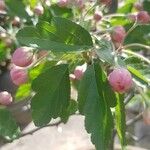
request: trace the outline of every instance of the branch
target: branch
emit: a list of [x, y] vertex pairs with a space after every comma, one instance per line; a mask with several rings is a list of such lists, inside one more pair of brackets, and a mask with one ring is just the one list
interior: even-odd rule
[[137, 57], [141, 59], [149, 64], [150, 64], [150, 60], [145, 57], [144, 56], [129, 50], [123, 50], [123, 52]]
[[143, 112], [137, 115], [137, 116], [132, 119], [131, 119], [126, 122], [126, 126], [129, 126], [141, 119], [142, 119]]
[[37, 128], [25, 133], [22, 133], [19, 137], [19, 138], [23, 137], [27, 135], [31, 135], [37, 131], [42, 129], [46, 127], [51, 127], [60, 125], [62, 122], [61, 120], [55, 123], [48, 124], [44, 126], [40, 127]]
[[145, 49], [150, 50], [150, 46], [144, 45], [145, 44], [135, 43], [131, 43], [133, 44], [129, 44], [122, 47], [125, 49], [127, 49], [131, 47], [140, 47]]
[[126, 106], [130, 101], [131, 101], [134, 96], [134, 92], [131, 92], [125, 99], [124, 102]]

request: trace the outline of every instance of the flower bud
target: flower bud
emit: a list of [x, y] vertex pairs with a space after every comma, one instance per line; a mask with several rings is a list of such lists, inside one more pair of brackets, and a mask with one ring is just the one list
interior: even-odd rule
[[12, 98], [11, 94], [6, 91], [2, 91], [1, 93], [0, 91], [0, 104], [4, 105], [8, 105], [11, 104], [13, 99]]
[[116, 26], [116, 28], [115, 26], [112, 32], [111, 37], [113, 41], [114, 42], [119, 43], [123, 43], [124, 40], [126, 35], [126, 31], [125, 31], [124, 27], [120, 26]]
[[26, 67], [30, 65], [33, 61], [33, 52], [30, 48], [26, 47], [19, 47], [21, 48], [17, 48], [13, 54], [12, 57], [12, 62], [17, 66], [22, 67]]
[[130, 73], [127, 69], [123, 68], [118, 68], [114, 70], [109, 74], [109, 75], [108, 79], [111, 86], [112, 86], [113, 90], [119, 93], [123, 93], [127, 91], [131, 88], [133, 82], [132, 81], [132, 77]]
[[134, 8], [138, 11], [142, 11], [143, 10], [143, 6], [142, 3], [138, 2], [137, 2], [135, 3], [134, 4]]
[[69, 77], [71, 81], [75, 80], [76, 78], [74, 74], [69, 74]]
[[135, 14], [128, 14], [127, 18], [132, 22], [135, 22], [137, 18], [137, 15]]
[[43, 15], [44, 11], [44, 9], [42, 5], [37, 5], [34, 9], [34, 13], [38, 16], [39, 16]]
[[97, 22], [101, 20], [102, 18], [102, 14], [99, 12], [95, 12], [94, 15], [94, 20]]
[[6, 7], [4, 0], [0, 0], [0, 11], [4, 11]]
[[77, 66], [74, 71], [75, 79], [80, 80], [82, 79], [80, 78], [82, 78], [87, 67], [87, 65], [85, 64], [81, 66]]
[[137, 15], [137, 19], [138, 23], [145, 24], [149, 23], [150, 21], [150, 16], [147, 11], [140, 11]]
[[113, 0], [99, 0], [99, 2], [105, 5], [111, 5], [112, 1]]
[[58, 5], [60, 7], [66, 7], [68, 4], [68, 0], [59, 0]]
[[19, 17], [17, 16], [16, 15], [12, 21], [12, 25], [16, 27], [20, 27], [21, 22]]
[[26, 69], [23, 69], [19, 67], [16, 66], [12, 68], [10, 72], [10, 76], [14, 84], [18, 86], [24, 84], [28, 81], [28, 73]]

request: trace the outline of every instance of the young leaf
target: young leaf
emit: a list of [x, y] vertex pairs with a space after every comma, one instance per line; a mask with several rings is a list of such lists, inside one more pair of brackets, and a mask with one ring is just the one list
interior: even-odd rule
[[150, 4], [150, 1], [148, 0], [144, 0], [143, 3], [144, 10], [150, 13], [150, 6], [149, 8]]
[[8, 8], [8, 12], [10, 16], [19, 16], [21, 18], [29, 19], [30, 18], [28, 14], [25, 9], [25, 4], [24, 6], [23, 1], [19, 0], [5, 0], [6, 5], [7, 3]]
[[116, 94], [117, 98], [117, 102], [116, 111], [115, 116], [116, 114], [116, 124], [117, 132], [123, 149], [124, 146], [126, 146], [126, 137], [125, 139], [126, 127], [125, 112], [124, 97], [124, 95], [118, 94]]
[[32, 88], [36, 93], [36, 95], [32, 98], [31, 105], [32, 114], [33, 120], [36, 126], [42, 126], [50, 122], [50, 121], [53, 117], [54, 119], [61, 116], [62, 113], [68, 108], [70, 99], [70, 82], [69, 78], [68, 65], [63, 64], [61, 65], [55, 66], [49, 69], [42, 73], [34, 80], [32, 84]]
[[0, 108], [0, 135], [7, 139], [7, 140], [11, 140], [15, 139], [19, 136], [20, 132], [20, 130], [16, 123], [13, 119], [12, 116], [9, 111], [3, 108]]
[[52, 5], [51, 5], [50, 9], [53, 16], [57, 16], [65, 18], [69, 18], [73, 17], [73, 14], [72, 9], [65, 7], [60, 7], [56, 4]]
[[88, 68], [84, 75], [83, 79], [82, 79], [80, 84], [78, 100], [79, 104], [79, 112], [85, 115], [85, 127], [87, 131], [87, 132], [91, 134], [91, 139], [97, 150], [103, 150], [108, 149], [109, 143], [111, 139], [113, 126], [113, 120], [112, 116], [111, 111], [103, 93], [104, 92], [103, 89], [103, 72], [100, 67], [99, 64], [95, 63], [89, 67]]
[[66, 52], [73, 51], [77, 51], [86, 50], [92, 47], [93, 45], [92, 39], [89, 33], [83, 28], [79, 25], [69, 20], [63, 18], [55, 17], [54, 17], [51, 22], [52, 23], [46, 22], [42, 22], [38, 23], [36, 27], [26, 27], [20, 30], [17, 35], [17, 38], [21, 44], [29, 46], [34, 46], [38, 48], [38, 49], [51, 50], [57, 52], [62, 52], [62, 51]]
[[78, 107], [77, 106], [77, 102], [74, 100], [70, 100], [70, 103], [67, 109], [63, 112], [61, 116], [61, 120], [65, 123], [66, 123], [71, 115], [75, 114], [75, 112], [76, 112]]
[[125, 61], [127, 65], [128, 70], [131, 72], [134, 78], [143, 84], [148, 85], [150, 82], [150, 68], [149, 64], [148, 64], [140, 59], [140, 58], [135, 57], [131, 56], [133, 57], [129, 57], [125, 59]]
[[99, 47], [96, 51], [97, 54], [99, 58], [105, 61], [110, 64], [113, 64], [114, 56], [112, 54], [113, 50], [113, 46], [112, 46], [111, 42], [108, 41], [104, 39], [101, 39], [99, 42], [97, 39], [97, 43]]

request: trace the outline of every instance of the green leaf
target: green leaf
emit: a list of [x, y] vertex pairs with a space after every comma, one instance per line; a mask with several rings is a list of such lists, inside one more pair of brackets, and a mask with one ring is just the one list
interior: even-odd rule
[[137, 70], [134, 68], [130, 66], [127, 66], [128, 70], [132, 73], [134, 77], [140, 80], [141, 80], [142, 83], [148, 84], [149, 81]]
[[135, 79], [139, 81], [139, 82], [143, 84], [147, 84], [150, 83], [150, 68], [149, 64], [148, 64], [140, 59], [140, 58], [135, 57], [131, 56], [133, 57], [129, 56], [131, 57], [126, 58], [125, 61], [127, 65], [127, 67], [132, 74]]
[[[150, 43], [150, 35], [149, 37], [150, 31], [150, 25], [141, 25], [137, 26], [130, 34], [129, 33], [125, 40], [125, 44], [135, 43], [139, 43], [149, 45]], [[131, 26], [129, 25], [125, 27], [129, 27], [128, 26], [130, 27]]]
[[7, 49], [2, 41], [0, 41], [0, 62], [5, 60], [7, 53]]
[[126, 136], [125, 138], [126, 130], [126, 126], [125, 111], [124, 96], [125, 95], [117, 94], [116, 93], [117, 97], [117, 103], [115, 117], [116, 115], [116, 124], [117, 132], [123, 149], [124, 147], [125, 145], [126, 147]]
[[54, 118], [61, 117], [61, 114], [68, 108], [70, 99], [70, 83], [69, 78], [68, 65], [62, 64], [64, 65], [61, 65], [55, 66], [49, 69], [48, 69], [37, 77], [33, 82], [32, 84], [32, 88], [36, 93], [34, 97], [32, 99], [31, 103], [32, 117], [34, 122], [36, 126], [41, 126], [45, 125], [50, 122], [51, 119]]
[[111, 25], [112, 26], [120, 26], [118, 25], [124, 26], [132, 22], [125, 16], [123, 17], [114, 17], [110, 19]]
[[3, 108], [0, 108], [0, 135], [7, 139], [7, 140], [11, 140], [15, 139], [19, 136], [20, 132], [20, 130], [17, 125], [15, 121], [13, 120], [12, 116], [9, 111]]
[[19, 16], [20, 18], [24, 18], [29, 19], [30, 18], [25, 9], [25, 5], [24, 5], [22, 0], [5, 0], [6, 5], [7, 3], [8, 8], [8, 12], [10, 16]]
[[30, 69], [29, 72], [30, 81], [32, 82], [36, 77], [37, 79], [37, 76], [41, 74], [43, 72], [55, 65], [56, 65], [57, 62], [53, 60], [54, 61], [44, 60], [46, 61], [42, 62], [33, 68]]
[[61, 120], [65, 123], [66, 123], [71, 115], [75, 114], [76, 110], [77, 112], [78, 107], [77, 106], [77, 102], [74, 100], [70, 100], [70, 103], [67, 109], [66, 108], [66, 112], [65, 110], [61, 116]]
[[51, 5], [50, 9], [53, 16], [57, 16], [65, 18], [69, 18], [73, 17], [73, 14], [72, 9], [65, 7], [60, 7], [56, 4], [52, 5]]
[[105, 61], [110, 64], [113, 64], [114, 58], [114, 56], [112, 54], [113, 50], [113, 46], [112, 46], [111, 42], [104, 39], [101, 39], [99, 42], [98, 40], [96, 41], [99, 47], [96, 51], [97, 54], [99, 58]]
[[133, 7], [133, 3], [129, 3], [127, 4], [122, 7], [118, 9], [118, 13], [126, 13], [124, 14], [130, 13]]
[[31, 84], [24, 84], [20, 86], [19, 85], [19, 89], [18, 87], [16, 94], [15, 95], [15, 101], [18, 101], [25, 100], [23, 99], [27, 97], [30, 96], [31, 92]]
[[144, 10], [150, 13], [150, 1], [148, 0], [144, 0], [143, 5]]
[[106, 100], [110, 107], [115, 107], [117, 105], [116, 96], [114, 92], [110, 86], [109, 82], [107, 81], [106, 80], [103, 87], [104, 89], [104, 95]]
[[87, 132], [91, 134], [91, 139], [97, 150], [103, 150], [108, 149], [109, 144], [111, 139], [113, 126], [113, 120], [112, 116], [111, 111], [103, 93], [104, 93], [104, 88], [103, 90], [104, 83], [102, 82], [106, 79], [103, 76], [104, 74], [102, 70], [99, 65], [99, 64], [96, 63], [90, 66], [89, 66], [87, 70], [84, 75], [83, 79], [82, 79], [80, 84], [78, 96], [79, 108], [80, 113], [85, 115], [85, 127], [87, 131]]
[[17, 35], [17, 38], [21, 44], [29, 46], [34, 46], [38, 48], [38, 49], [51, 50], [57, 52], [77, 51], [86, 50], [92, 47], [93, 45], [92, 39], [89, 33], [83, 28], [79, 25], [69, 20], [63, 18], [55, 17], [54, 17], [51, 22], [52, 23], [44, 22], [45, 21], [38, 23], [36, 27], [26, 27], [20, 30]]

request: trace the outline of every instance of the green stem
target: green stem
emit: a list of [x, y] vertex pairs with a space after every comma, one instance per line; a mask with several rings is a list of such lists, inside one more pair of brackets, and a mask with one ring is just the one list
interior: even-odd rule
[[150, 60], [145, 57], [144, 56], [129, 50], [123, 50], [124, 53], [132, 55], [137, 57], [141, 59], [149, 64], [150, 64]]
[[133, 44], [129, 44], [122, 47], [125, 49], [127, 49], [133, 47], [140, 47], [145, 49], [150, 50], [150, 46], [144, 45], [145, 44], [135, 43], [131, 43]]

